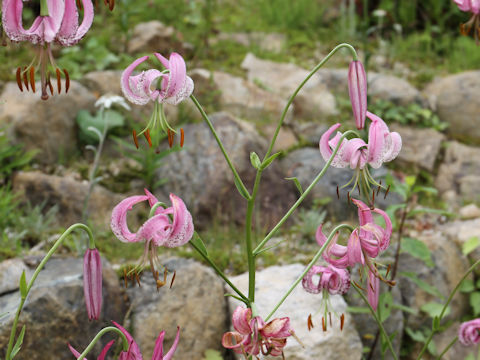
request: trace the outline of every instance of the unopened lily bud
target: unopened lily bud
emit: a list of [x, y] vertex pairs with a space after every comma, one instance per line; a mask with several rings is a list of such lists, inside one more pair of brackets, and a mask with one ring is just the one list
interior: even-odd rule
[[100, 315], [102, 300], [102, 266], [99, 252], [96, 248], [92, 249], [89, 248], [85, 251], [83, 268], [84, 266], [84, 293], [87, 312], [90, 321], [93, 319], [98, 320]]
[[362, 63], [358, 61], [352, 61], [350, 64], [348, 76], [348, 82], [349, 94], [352, 105], [353, 113], [355, 120], [356, 125], [359, 130], [364, 128], [365, 124], [366, 115], [367, 109], [367, 80], [365, 70]]

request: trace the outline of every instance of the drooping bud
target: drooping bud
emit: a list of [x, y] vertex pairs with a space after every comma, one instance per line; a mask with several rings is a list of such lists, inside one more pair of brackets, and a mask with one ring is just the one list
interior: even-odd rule
[[349, 94], [351, 102], [356, 125], [359, 130], [364, 128], [365, 124], [366, 115], [367, 109], [367, 80], [365, 70], [362, 63], [358, 61], [352, 61], [350, 64], [348, 76], [348, 82]]
[[86, 251], [84, 257], [83, 272], [84, 280], [84, 293], [88, 317], [90, 321], [93, 319], [97, 320], [99, 319], [102, 303], [102, 266], [99, 252], [96, 248], [92, 249], [88, 248]]

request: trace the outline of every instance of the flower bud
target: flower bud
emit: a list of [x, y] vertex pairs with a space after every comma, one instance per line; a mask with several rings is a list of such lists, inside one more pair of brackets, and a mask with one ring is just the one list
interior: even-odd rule
[[96, 248], [92, 249], [89, 248], [85, 251], [83, 269], [84, 267], [84, 293], [87, 312], [90, 321], [93, 319], [98, 320], [100, 315], [102, 300], [102, 266], [99, 252]]
[[458, 338], [461, 343], [466, 346], [470, 346], [475, 345], [480, 343], [480, 318], [462, 323], [459, 329]]
[[356, 125], [359, 130], [364, 128], [365, 124], [366, 115], [367, 109], [367, 80], [365, 71], [363, 65], [360, 61], [352, 61], [350, 64], [348, 76], [348, 82], [349, 94], [352, 105], [353, 113], [355, 120]]

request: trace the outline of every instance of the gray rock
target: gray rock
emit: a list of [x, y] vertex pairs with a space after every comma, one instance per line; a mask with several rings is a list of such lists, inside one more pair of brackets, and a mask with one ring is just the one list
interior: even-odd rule
[[271, 33], [257, 32], [245, 33], [239, 32], [241, 33], [220, 33], [214, 40], [214, 42], [223, 41], [229, 41], [237, 43], [246, 47], [250, 47], [254, 46], [264, 51], [277, 53], [281, 52], [284, 48], [286, 44], [286, 35], [279, 33]]
[[[430, 267], [426, 266], [422, 261], [417, 259], [406, 253], [402, 253], [400, 257], [398, 269], [399, 276], [398, 283], [403, 299], [405, 305], [412, 308], [419, 309], [425, 304], [432, 302], [443, 303], [444, 301], [415, 285], [411, 279], [401, 276], [401, 272], [409, 272], [416, 278], [429, 284], [433, 284], [445, 300], [458, 283], [468, 268], [468, 260], [461, 252], [456, 244], [452, 241], [439, 230], [428, 230], [419, 234], [416, 238], [424, 242], [430, 250], [434, 266]], [[459, 319], [468, 312], [468, 296], [458, 292], [451, 302], [451, 313], [444, 317], [445, 321]], [[431, 326], [430, 320], [421, 311], [418, 316], [408, 315], [408, 326], [412, 329], [416, 330], [424, 326]]]
[[27, 282], [30, 280], [32, 273], [22, 260], [17, 258], [6, 260], [0, 263], [0, 295], [13, 291], [17, 290], [19, 287], [19, 283], [21, 275], [25, 270]]
[[445, 155], [442, 163], [439, 168], [437, 177], [435, 181], [435, 185], [441, 193], [445, 195], [449, 192], [453, 192], [457, 196], [452, 196], [452, 201], [459, 202], [463, 200], [470, 202], [480, 201], [480, 196], [478, 192], [478, 186], [480, 179], [480, 151], [478, 148], [461, 144], [457, 142], [448, 142], [446, 148]]
[[[310, 72], [291, 63], [278, 63], [271, 61], [259, 59], [249, 52], [241, 64], [242, 68], [246, 70], [248, 79], [252, 82], [260, 82], [263, 87], [276, 94], [284, 99], [288, 99], [309, 73]], [[329, 116], [338, 114], [335, 98], [321, 82], [319, 76], [314, 76], [307, 82], [294, 101], [294, 114], [295, 118], [311, 119], [324, 119]]]
[[[322, 332], [321, 321], [321, 315], [313, 316], [320, 308], [323, 295], [307, 293], [299, 284], [274, 315], [273, 318], [289, 316], [294, 332], [306, 347], [301, 346], [294, 338], [290, 337], [284, 351], [286, 360], [321, 359], [337, 360], [362, 359], [362, 345], [351, 316], [346, 313], [346, 304], [341, 296], [330, 296], [331, 306], [330, 311], [340, 314], [344, 313], [346, 317], [343, 331], [340, 330], [340, 320], [332, 315], [333, 326], [329, 327], [327, 332]], [[275, 266], [256, 272], [256, 291], [255, 300], [260, 316], [265, 318], [304, 269], [304, 265], [298, 264], [283, 266]], [[246, 293], [248, 288], [248, 273], [231, 278], [234, 285]], [[241, 305], [236, 299], [228, 298], [231, 313], [237, 306]], [[315, 326], [310, 332], [307, 328], [307, 319], [310, 313], [313, 317], [312, 320]]]
[[77, 146], [75, 117], [80, 109], [92, 110], [96, 99], [90, 92], [76, 81], [72, 81], [68, 94], [63, 94], [53, 96], [46, 101], [41, 100], [40, 94], [31, 92], [21, 93], [16, 83], [7, 83], [1, 95], [2, 101], [0, 105], [0, 126], [11, 125], [9, 129], [15, 142], [22, 142], [27, 150], [38, 150], [36, 158], [38, 162], [45, 164], [53, 164], [62, 159], [64, 160], [75, 153]]
[[424, 92], [429, 98], [430, 103], [432, 107], [437, 113], [441, 121], [451, 124], [447, 130], [450, 135], [459, 140], [466, 140], [480, 144], [480, 128], [478, 125], [479, 116], [478, 111], [480, 104], [480, 100], [477, 95], [480, 90], [480, 71], [470, 71], [439, 79], [427, 87]]
[[[219, 98], [220, 105], [223, 110], [230, 112], [236, 116], [250, 120], [265, 123], [267, 119], [278, 120], [286, 104], [286, 100], [261, 88], [256, 85], [241, 78], [225, 73], [217, 71], [213, 73], [213, 80], [220, 93]], [[287, 115], [287, 122], [291, 117], [292, 111], [290, 109]]]
[[[447, 236], [449, 240], [456, 244], [460, 248], [469, 240], [474, 237], [480, 239], [480, 219], [475, 219], [463, 221], [458, 220], [456, 221], [450, 222], [440, 227], [439, 231], [440, 231]], [[468, 256], [471, 261], [475, 261], [480, 259], [480, 248], [477, 247], [474, 251], [471, 252]], [[480, 269], [478, 267], [475, 272], [480, 273]]]
[[171, 271], [176, 271], [175, 281], [171, 289], [167, 286], [161, 288], [157, 291], [152, 277], [147, 274], [142, 278], [142, 286], [138, 288], [129, 288], [128, 292], [131, 302], [131, 309], [133, 314], [132, 325], [132, 333], [140, 347], [144, 358], [149, 359], [153, 353], [155, 341], [160, 331], [166, 330], [164, 349], [169, 349], [176, 334], [177, 326], [181, 327], [180, 342], [175, 355], [176, 360], [201, 359], [207, 349], [223, 350], [221, 344], [222, 335], [227, 329], [228, 311], [223, 289], [223, 281], [216, 276], [212, 270], [194, 261], [178, 258], [167, 259], [164, 265]]
[[[28, 297], [19, 321], [20, 327], [26, 323], [26, 334], [18, 359], [44, 360], [52, 359], [52, 354], [59, 359], [69, 359], [73, 357], [67, 346], [67, 341], [79, 350], [83, 350], [102, 327], [109, 325], [111, 320], [122, 322], [125, 311], [125, 307], [121, 289], [116, 275], [107, 262], [102, 259], [103, 269], [103, 303], [101, 317], [98, 321], [88, 321], [84, 300], [83, 289], [83, 260], [71, 258], [52, 258], [40, 273]], [[20, 293], [16, 291], [0, 297], [0, 308], [9, 314], [0, 319], [0, 356], [4, 357], [15, 312], [20, 300]], [[105, 336], [92, 352], [99, 355], [102, 346], [110, 339]]]
[[182, 35], [171, 26], [167, 26], [157, 20], [147, 22], [139, 23], [134, 27], [132, 36], [128, 43], [128, 51], [130, 54], [145, 53], [152, 53], [157, 52], [168, 57], [170, 53], [174, 51], [183, 54], [183, 49], [181, 41]]
[[477, 205], [473, 204], [470, 204], [460, 208], [459, 213], [461, 219], [466, 220], [478, 218], [480, 218], [480, 209]]
[[[43, 174], [43, 173], [36, 171], [31, 172], [20, 172], [15, 175], [13, 181], [13, 190], [21, 196], [20, 199], [27, 200], [33, 205], [44, 204], [44, 212], [56, 205], [59, 209], [57, 216], [58, 223], [63, 226], [68, 226], [81, 220], [83, 205], [88, 189], [88, 184], [85, 182], [79, 182], [70, 178]], [[91, 195], [88, 208], [89, 219], [98, 225], [105, 225], [109, 223], [110, 218], [113, 207], [121, 201], [124, 197], [112, 193], [99, 185], [96, 185]]]
[[420, 92], [407, 81], [401, 78], [394, 76], [369, 72], [368, 77], [368, 94], [374, 99], [388, 100], [398, 105], [407, 105], [413, 102], [421, 104], [424, 102]]
[[[186, 203], [188, 208], [194, 214], [195, 224], [201, 226], [207, 222], [215, 216], [222, 220], [233, 218], [237, 223], [243, 223], [245, 215], [246, 201], [238, 193], [234, 184], [233, 176], [216, 142], [207, 126], [203, 123], [185, 126], [185, 144], [182, 150], [169, 155], [169, 161], [157, 170], [158, 178], [166, 178], [170, 181], [159, 190], [164, 193], [162, 198], [167, 198], [169, 191], [178, 194]], [[267, 144], [258, 134], [251, 124], [241, 121], [226, 113], [214, 113], [210, 118], [215, 128], [240, 176], [249, 189], [254, 180], [256, 172], [250, 162], [250, 152], [255, 151], [261, 158], [265, 152]], [[263, 214], [262, 225], [273, 225], [281, 218], [286, 210], [295, 200], [297, 196], [293, 184], [283, 180], [284, 176], [277, 163], [273, 163], [264, 172], [259, 192], [259, 204]]]
[[90, 72], [84, 75], [81, 81], [82, 83], [98, 97], [99, 97], [108, 93], [117, 95], [121, 95], [122, 93], [120, 82], [122, 71], [114, 70], [104, 70], [102, 71], [96, 71]]
[[396, 161], [400, 165], [406, 165], [411, 166], [418, 170], [422, 169], [431, 172], [434, 170], [436, 160], [439, 155], [442, 143], [445, 139], [444, 135], [432, 129], [423, 129], [413, 128], [392, 124], [389, 130], [398, 132], [402, 138], [402, 149], [400, 152]]

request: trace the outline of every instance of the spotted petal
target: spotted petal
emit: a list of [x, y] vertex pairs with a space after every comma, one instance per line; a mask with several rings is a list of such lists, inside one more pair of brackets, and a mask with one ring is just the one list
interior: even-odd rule
[[118, 239], [123, 242], [134, 242], [141, 241], [135, 234], [130, 232], [127, 223], [127, 215], [128, 211], [132, 209], [134, 205], [140, 202], [147, 200], [149, 198], [146, 196], [133, 196], [127, 198], [123, 200], [114, 208], [112, 212], [111, 223], [111, 228], [113, 232]]

